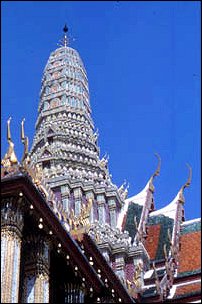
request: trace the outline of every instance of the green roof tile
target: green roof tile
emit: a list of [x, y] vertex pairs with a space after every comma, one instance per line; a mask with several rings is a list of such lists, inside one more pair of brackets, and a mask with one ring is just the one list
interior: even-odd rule
[[163, 248], [164, 244], [166, 244], [167, 252], [168, 253], [170, 246], [168, 238], [168, 230], [169, 228], [172, 233], [173, 226], [174, 224], [174, 220], [170, 218], [163, 215], [159, 215], [155, 216], [150, 216], [148, 221], [148, 225], [159, 225], [160, 223], [160, 233], [159, 237], [157, 250], [156, 255], [154, 260], [156, 261], [159, 260], [164, 259], [164, 252]]
[[136, 230], [134, 222], [134, 218], [136, 215], [137, 224], [139, 224], [143, 207], [137, 204], [135, 204], [131, 202], [128, 207], [127, 215], [125, 224], [124, 229], [128, 231], [131, 238], [134, 239], [135, 235], [136, 235], [137, 229]]
[[194, 222], [186, 225], [185, 224], [181, 226], [181, 235], [182, 235], [193, 232], [200, 231], [201, 231], [201, 221], [196, 221], [198, 222]]

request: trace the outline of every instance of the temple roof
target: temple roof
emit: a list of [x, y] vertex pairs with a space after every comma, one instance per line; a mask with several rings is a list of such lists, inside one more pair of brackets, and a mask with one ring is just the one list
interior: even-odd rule
[[141, 216], [141, 211], [140, 212], [140, 213], [136, 212], [137, 210], [142, 210], [145, 205], [146, 205], [148, 199], [149, 200], [151, 198], [149, 194], [149, 193], [151, 189], [151, 178], [147, 183], [143, 190], [137, 194], [125, 200], [124, 205], [120, 212], [118, 216], [117, 226], [119, 229], [123, 229], [127, 230], [127, 227], [125, 226], [126, 222], [126, 218], [130, 207], [130, 211], [133, 209], [135, 213], [133, 215], [133, 219], [136, 214], [137, 220], [139, 222]]
[[156, 216], [163, 215], [170, 218], [174, 220], [176, 215], [176, 211], [179, 200], [179, 192], [174, 199], [169, 204], [162, 208], [154, 211], [152, 213], [151, 211], [150, 217]]
[[[128, 293], [125, 287], [113, 271], [94, 242], [89, 235], [83, 233], [81, 242], [75, 240], [63, 224], [63, 223], [55, 212], [52, 206], [40, 192], [38, 188], [34, 184], [31, 177], [29, 178], [27, 174], [16, 170], [14, 175], [5, 176], [2, 178], [1, 189], [2, 200], [8, 196], [18, 196], [20, 192], [26, 199], [26, 203], [30, 206], [32, 206], [33, 214], [36, 213], [36, 219], [40, 216], [43, 220], [43, 228], [45, 232], [52, 230], [53, 239], [60, 243], [62, 252], [70, 255], [71, 263], [78, 265], [80, 273], [87, 279], [87, 283], [91, 286], [95, 292], [99, 294], [108, 293], [110, 294], [113, 287], [114, 300], [121, 302], [134, 303], [134, 301]], [[100, 270], [97, 269], [101, 269], [103, 275], [100, 275]], [[85, 251], [83, 250], [83, 246], [85, 247]]]

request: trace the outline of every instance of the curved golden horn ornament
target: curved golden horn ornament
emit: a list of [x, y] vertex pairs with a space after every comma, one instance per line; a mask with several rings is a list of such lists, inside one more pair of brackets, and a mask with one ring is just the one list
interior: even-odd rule
[[190, 186], [192, 177], [192, 169], [190, 165], [188, 164], [186, 164], [189, 170], [189, 173], [188, 178], [186, 182], [184, 184], [180, 189], [179, 193], [179, 197], [182, 202], [184, 202], [184, 199], [183, 192], [185, 188]]
[[187, 163], [186, 164], [189, 170], [189, 173], [188, 178], [186, 182], [182, 187], [181, 189], [184, 190], [185, 188], [190, 186], [192, 178], [192, 170], [191, 166]]
[[156, 170], [152, 176], [153, 177], [157, 176], [160, 174], [161, 162], [161, 158], [160, 157], [157, 153], [153, 154], [157, 157], [158, 161], [157, 169]]

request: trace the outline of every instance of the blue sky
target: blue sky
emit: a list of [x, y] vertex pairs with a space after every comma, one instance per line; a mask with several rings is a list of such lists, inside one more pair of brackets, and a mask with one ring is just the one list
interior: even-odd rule
[[171, 202], [187, 178], [188, 172], [186, 165], [187, 161], [192, 166], [193, 176], [191, 187], [185, 190], [185, 215], [187, 220], [200, 216], [201, 183], [200, 170], [201, 165], [200, 158], [200, 101], [200, 1], [136, 1], [132, 2], [124, 1], [91, 2], [85, 1], [51, 1], [47, 2], [29, 1], [2, 1], [2, 101], [1, 105], [2, 155], [7, 151], [6, 134], [6, 120], [12, 115], [11, 129], [18, 160], [22, 155], [22, 145], [20, 141], [20, 123], [23, 117], [26, 117], [25, 127], [31, 143], [33, 138], [38, 106], [42, 73], [51, 51], [57, 48], [57, 44], [62, 35], [62, 29], [66, 21], [72, 39], [71, 46], [78, 50], [86, 68], [89, 81], [90, 99], [95, 127], [99, 129], [99, 144], [102, 154], [109, 153], [109, 166], [113, 181], [119, 186], [126, 179], [130, 184], [129, 195], [131, 196], [141, 191], [156, 168], [157, 163], [154, 153], [158, 151], [162, 160], [161, 175], [155, 179], [155, 208], [160, 208]]

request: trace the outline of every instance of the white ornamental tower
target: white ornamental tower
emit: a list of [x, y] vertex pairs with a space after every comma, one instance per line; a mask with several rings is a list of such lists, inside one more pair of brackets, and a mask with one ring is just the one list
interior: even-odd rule
[[89, 97], [88, 81], [85, 68], [78, 52], [68, 45], [67, 28], [65, 24], [64, 31], [64, 36], [61, 42], [61, 46], [51, 53], [43, 73], [42, 83], [38, 111], [38, 117], [35, 126], [36, 130], [30, 154], [32, 162], [37, 164], [42, 168], [45, 179], [55, 193], [58, 199], [62, 201], [63, 205], [68, 214], [72, 209], [76, 216], [80, 214], [82, 204], [90, 199], [93, 203], [91, 210], [91, 223], [96, 220], [100, 223], [107, 223], [112, 227], [116, 227], [117, 221], [117, 214], [121, 207], [127, 191], [119, 191], [116, 186], [112, 183], [108, 169], [108, 157], [100, 158], [99, 148], [97, 143], [98, 133], [94, 131], [94, 125], [91, 116], [91, 111]]

